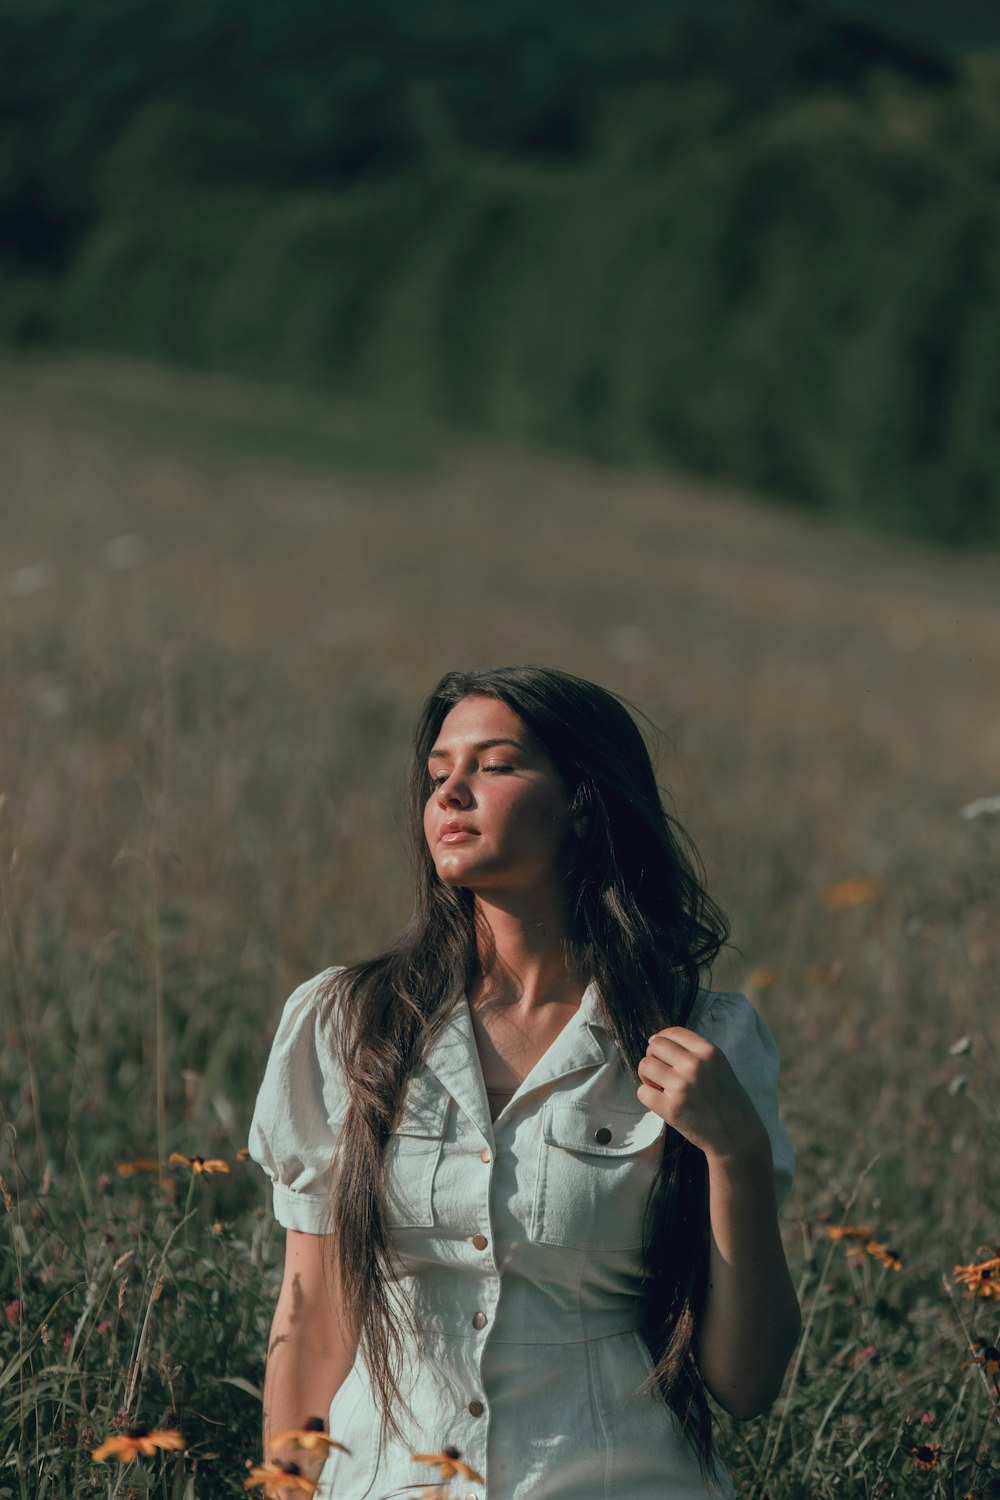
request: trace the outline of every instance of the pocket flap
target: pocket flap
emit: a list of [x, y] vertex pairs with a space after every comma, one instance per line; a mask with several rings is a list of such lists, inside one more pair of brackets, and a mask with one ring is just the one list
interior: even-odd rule
[[450, 1096], [432, 1075], [418, 1072], [409, 1079], [399, 1120], [393, 1134], [420, 1136], [439, 1139], [444, 1135]]
[[597, 1104], [580, 1101], [566, 1101], [549, 1099], [543, 1109], [543, 1135], [546, 1143], [569, 1150], [613, 1157], [632, 1154], [652, 1146], [665, 1132], [665, 1121], [652, 1110], [638, 1114], [611, 1109], [603, 1109]]

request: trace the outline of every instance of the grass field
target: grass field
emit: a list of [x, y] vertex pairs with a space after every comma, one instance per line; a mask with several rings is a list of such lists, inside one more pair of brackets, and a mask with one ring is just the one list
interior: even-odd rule
[[[283, 1246], [259, 1169], [238, 1159], [280, 1004], [301, 978], [376, 950], [410, 915], [399, 811], [409, 731], [419, 703], [446, 668], [532, 660], [581, 674], [623, 694], [653, 719], [661, 784], [703, 854], [710, 888], [731, 915], [735, 942], [711, 983], [746, 990], [770, 1023], [783, 1054], [783, 1108], [800, 1166], [782, 1224], [805, 1315], [801, 1346], [774, 1412], [743, 1426], [722, 1419], [719, 1443], [740, 1491], [759, 1498], [1000, 1495], [994, 1363], [962, 1364], [1000, 1343], [1000, 1305], [985, 1275], [968, 1295], [953, 1269], [1000, 1256], [998, 993], [1000, 820], [961, 810], [1000, 789], [1000, 555], [957, 556], [850, 533], [756, 499], [661, 474], [589, 467], [556, 454], [492, 448], [392, 412], [138, 365], [82, 360], [0, 366], [0, 774], [2, 1291], [0, 1327], [0, 1496], [236, 1496], [259, 1449], [259, 1385]], [[181, 1425], [188, 1451], [128, 1465], [91, 1463], [90, 1450], [129, 1421]], [[121, 1176], [117, 1164], [176, 1153], [225, 1159], [229, 1173], [194, 1175], [184, 1164]], [[829, 1227], [867, 1225], [867, 1236], [833, 1240]]]

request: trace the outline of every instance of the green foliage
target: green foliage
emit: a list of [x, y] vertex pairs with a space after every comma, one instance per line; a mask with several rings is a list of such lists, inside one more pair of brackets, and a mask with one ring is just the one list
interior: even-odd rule
[[114, 0], [84, 7], [52, 1], [8, 5], [0, 20], [0, 340], [23, 347], [49, 341], [292, 379], [397, 401], [517, 439], [549, 442], [608, 459], [670, 462], [732, 478], [814, 508], [961, 544], [1000, 537], [1000, 348], [995, 311], [1000, 303], [1000, 70], [988, 55], [957, 60], [914, 40], [792, 0], [743, 0], [724, 25], [636, 0], [630, 6], [466, 7], [444, 0], [418, 15], [396, 1], [275, 7], [214, 0], [166, 7]]
[[[159, 1191], [151, 1174], [125, 1181], [113, 1169], [99, 1180], [95, 1203], [82, 1207], [73, 1188], [12, 1205], [8, 1221], [21, 1253], [6, 1234], [2, 1255], [5, 1287], [10, 1289], [0, 1330], [4, 1393], [2, 1497], [20, 1495], [13, 1483], [15, 1471], [32, 1482], [31, 1493], [68, 1496], [110, 1493], [111, 1469], [92, 1463], [91, 1453], [103, 1439], [141, 1420], [154, 1429], [180, 1427], [187, 1445], [183, 1462], [164, 1454], [171, 1473], [197, 1475], [212, 1494], [241, 1495], [244, 1459], [258, 1444], [263, 1356], [277, 1285], [259, 1259], [273, 1232], [248, 1210], [239, 1225], [212, 1215], [223, 1197], [207, 1177], [191, 1179], [185, 1202], [174, 1167]], [[130, 1482], [148, 1483], [164, 1459], [138, 1466]]]

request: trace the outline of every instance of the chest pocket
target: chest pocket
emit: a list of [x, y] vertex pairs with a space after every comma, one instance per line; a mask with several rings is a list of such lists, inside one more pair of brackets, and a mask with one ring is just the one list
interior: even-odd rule
[[387, 1214], [389, 1224], [396, 1228], [429, 1227], [433, 1225], [432, 1197], [434, 1177], [442, 1151], [450, 1096], [433, 1077], [417, 1072], [409, 1081], [400, 1119], [384, 1148], [388, 1183]]
[[642, 1216], [660, 1164], [666, 1123], [652, 1111], [637, 1113], [602, 1109], [599, 1103], [548, 1099], [544, 1104], [531, 1236], [537, 1242], [581, 1248], [632, 1249], [642, 1245]]

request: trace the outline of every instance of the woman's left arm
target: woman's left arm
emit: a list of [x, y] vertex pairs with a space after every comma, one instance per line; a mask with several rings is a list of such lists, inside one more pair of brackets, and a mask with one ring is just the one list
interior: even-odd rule
[[777, 1395], [800, 1332], [800, 1311], [786, 1262], [778, 1225], [771, 1147], [764, 1125], [722, 1051], [697, 1033], [682, 1027], [669, 1027], [652, 1037], [638, 1071], [642, 1082], [636, 1097], [705, 1153], [708, 1172], [711, 1241], [707, 1288], [697, 1341], [698, 1362], [706, 1387], [721, 1406], [737, 1418], [747, 1419], [767, 1410]]

